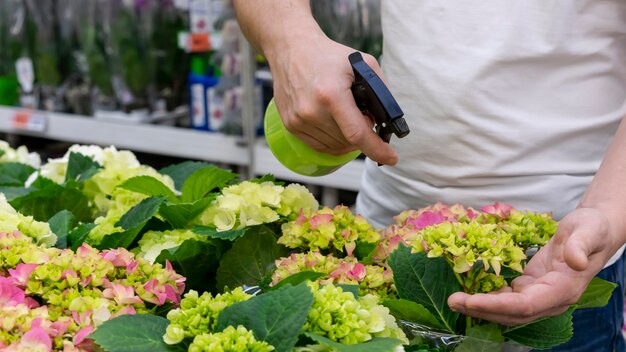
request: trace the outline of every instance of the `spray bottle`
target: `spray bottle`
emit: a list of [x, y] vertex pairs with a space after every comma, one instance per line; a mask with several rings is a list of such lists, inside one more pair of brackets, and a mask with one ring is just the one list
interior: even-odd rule
[[[276, 158], [286, 167], [292, 171], [307, 176], [321, 176], [328, 175], [359, 156], [361, 152], [356, 151], [341, 155], [334, 155], [316, 151], [288, 131], [282, 121], [275, 104], [272, 98], [266, 110], [264, 124], [266, 140], [270, 149]], [[389, 143], [392, 133], [399, 138], [403, 138], [409, 133], [409, 129], [403, 116], [403, 112], [382, 80], [365, 62], [359, 52], [355, 52], [349, 55], [349, 60], [353, 69], [355, 78], [351, 88], [356, 104], [363, 114], [367, 115], [375, 121], [375, 130], [382, 140]]]

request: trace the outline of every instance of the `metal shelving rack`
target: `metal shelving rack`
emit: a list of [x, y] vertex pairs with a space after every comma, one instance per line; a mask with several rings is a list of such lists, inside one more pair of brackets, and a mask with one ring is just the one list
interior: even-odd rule
[[38, 137], [74, 143], [105, 145], [114, 145], [121, 148], [142, 152], [234, 165], [239, 168], [238, 172], [245, 177], [252, 177], [269, 173], [274, 174], [277, 178], [323, 188], [322, 204], [337, 204], [338, 190], [358, 191], [361, 176], [363, 169], [363, 161], [358, 159], [346, 165], [334, 173], [320, 177], [307, 177], [292, 172], [279, 163], [267, 146], [264, 140], [256, 136], [257, 119], [255, 115], [260, 110], [256, 107], [255, 78], [256, 67], [253, 49], [242, 36], [242, 82], [245, 97], [243, 109], [244, 137], [227, 135], [171, 126], [148, 124], [132, 124], [96, 119], [92, 117], [0, 106], [0, 132]]

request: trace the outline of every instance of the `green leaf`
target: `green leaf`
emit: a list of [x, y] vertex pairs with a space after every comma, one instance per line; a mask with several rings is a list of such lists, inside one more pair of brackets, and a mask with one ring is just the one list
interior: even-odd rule
[[169, 176], [174, 180], [175, 186], [177, 190], [182, 190], [183, 185], [187, 178], [195, 172], [200, 169], [211, 167], [216, 167], [213, 165], [205, 162], [193, 161], [186, 161], [181, 163], [173, 165], [168, 166], [158, 171], [162, 174]]
[[39, 221], [47, 221], [57, 213], [63, 210], [68, 210], [72, 212], [78, 221], [91, 221], [92, 212], [88, 199], [79, 189], [68, 186], [63, 186], [45, 181], [42, 181], [33, 185], [34, 190], [10, 201], [11, 205], [18, 211], [25, 215], [30, 215]]
[[506, 328], [503, 332], [504, 337], [508, 338], [521, 344], [530, 347], [538, 349], [544, 349], [551, 348], [566, 342], [573, 336], [572, 314], [575, 308], [570, 306], [570, 309], [559, 316], [544, 318], [528, 324]]
[[5, 186], [21, 186], [23, 187], [26, 181], [32, 173], [36, 171], [36, 169], [26, 164], [10, 162], [0, 163], [0, 185]]
[[110, 234], [104, 236], [100, 244], [96, 245], [96, 248], [101, 249], [117, 248], [121, 247], [129, 249], [136, 241], [139, 234], [143, 228], [148, 222], [157, 212], [160, 206], [166, 199], [159, 197], [151, 197], [143, 200], [128, 211], [115, 225], [122, 228], [124, 231]]
[[442, 324], [445, 330], [449, 332], [454, 332], [459, 313], [452, 311], [447, 304], [448, 297], [453, 293], [462, 290], [452, 270], [443, 258], [428, 258], [425, 252], [411, 254], [411, 248], [401, 245], [390, 255], [389, 264], [394, 273], [394, 281], [400, 298], [406, 299], [420, 304], [430, 311]]
[[309, 281], [315, 281], [328, 275], [327, 274], [310, 271], [301, 271], [282, 280], [275, 285], [269, 288], [268, 290], [275, 290], [280, 288], [286, 285], [290, 285], [295, 286], [301, 283]]
[[156, 214], [159, 208], [166, 199], [159, 197], [151, 197], [143, 200], [139, 203], [131, 208], [115, 225], [121, 227], [125, 230], [131, 229], [146, 223], [151, 218]]
[[284, 182], [277, 181], [274, 175], [272, 174], [266, 174], [262, 176], [257, 178], [249, 179], [248, 181], [255, 183], [272, 182], [278, 185], [284, 185]]
[[71, 231], [68, 235], [68, 247], [75, 251], [79, 247], [83, 244], [90, 232], [96, 225], [92, 223], [84, 223], [79, 225]]
[[189, 223], [191, 221], [204, 211], [214, 198], [215, 197], [206, 197], [192, 203], [177, 203], [179, 204], [164, 203], [159, 210], [159, 214], [174, 228], [185, 228]]
[[597, 277], [594, 277], [589, 284], [581, 296], [576, 304], [576, 309], [586, 308], [601, 307], [606, 305], [611, 297], [614, 289], [619, 285], [616, 284]]
[[236, 240], [231, 249], [221, 259], [219, 268], [217, 271], [217, 286], [220, 290], [226, 287], [232, 288], [244, 285], [255, 285], [259, 283], [269, 271], [273, 269], [275, 260], [287, 255], [287, 250], [285, 247], [278, 245], [275, 235], [265, 226], [261, 225], [259, 226], [251, 227], [246, 235]]
[[385, 338], [377, 337], [363, 343], [348, 345], [336, 342], [319, 335], [311, 333], [303, 334], [319, 344], [329, 347], [338, 352], [391, 352], [395, 351], [397, 346], [399, 346], [403, 343], [399, 340], [391, 338]]
[[373, 260], [373, 256], [378, 243], [372, 243], [357, 241], [355, 251], [355, 255], [359, 262], [365, 265], [371, 264]]
[[428, 326], [437, 329], [445, 329], [439, 320], [427, 309], [423, 306], [415, 302], [403, 299], [393, 299], [382, 302], [385, 307], [389, 308], [390, 312], [396, 319]]
[[313, 303], [313, 294], [305, 282], [297, 286], [288, 285], [278, 290], [266, 293], [253, 297], [246, 301], [236, 303], [224, 309], [219, 316], [217, 321], [216, 330], [221, 332], [225, 327], [242, 325], [253, 332], [256, 339], [260, 341], [265, 341], [276, 348], [276, 352], [291, 351], [296, 343], [308, 316], [309, 311]]
[[7, 200], [7, 201], [11, 202], [16, 199], [24, 196], [35, 190], [31, 188], [27, 188], [20, 186], [0, 186], [0, 193], [4, 194]]
[[178, 202], [178, 199], [172, 190], [156, 178], [149, 176], [144, 175], [130, 178], [120, 185], [118, 187], [131, 191], [144, 194], [153, 197], [157, 197], [162, 196], [167, 197], [167, 199], [175, 203]]
[[351, 292], [355, 299], [358, 299], [359, 295], [359, 285], [351, 284], [335, 284], [335, 286], [342, 288], [342, 291], [345, 292]]
[[135, 315], [122, 315], [105, 322], [101, 325], [92, 333], [88, 336], [99, 346], [105, 351], [110, 352], [124, 352], [128, 351], [139, 352], [161, 352], [184, 351], [182, 347], [168, 345], [162, 340], [169, 322], [166, 318], [148, 314], [137, 314]]
[[74, 180], [72, 181], [83, 182], [87, 180], [97, 173], [100, 170], [101, 166], [91, 158], [79, 153], [71, 152], [69, 158], [67, 168], [65, 181]]
[[74, 227], [76, 220], [74, 216], [70, 211], [66, 210], [62, 210], [49, 219], [48, 223], [53, 233], [57, 234], [57, 242], [55, 247], [60, 248], [67, 248], [68, 244], [68, 236], [71, 231]]
[[246, 227], [242, 229], [235, 230], [221, 231], [217, 231], [217, 229], [211, 227], [198, 225], [194, 227], [193, 232], [199, 235], [233, 241], [240, 237], [242, 237], [249, 231], [254, 228], [250, 227]]
[[198, 170], [188, 177], [182, 188], [182, 201], [187, 203], [195, 201], [205, 197], [208, 193], [217, 188], [220, 188], [224, 186], [230, 181], [238, 177], [238, 175], [230, 171], [215, 167], [206, 167]]
[[499, 325], [492, 323], [488, 324], [476, 325], [469, 328], [466, 332], [467, 338], [462, 341], [454, 350], [456, 352], [486, 352], [499, 351], [503, 349], [503, 344], [505, 340], [501, 332]]
[[209, 291], [213, 289], [215, 285], [214, 277], [219, 264], [219, 261], [228, 248], [227, 244], [219, 240], [213, 240], [209, 242], [198, 241], [190, 239], [183, 242], [180, 246], [162, 251], [156, 259], [157, 263], [165, 264], [166, 260], [170, 261], [175, 271], [180, 274], [186, 277], [186, 288], [196, 290], [200, 292]]

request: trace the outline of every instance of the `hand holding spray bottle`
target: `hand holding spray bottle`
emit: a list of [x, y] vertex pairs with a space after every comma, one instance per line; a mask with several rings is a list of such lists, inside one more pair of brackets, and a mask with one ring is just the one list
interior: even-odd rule
[[[316, 151], [288, 131], [282, 121], [275, 104], [272, 98], [266, 110], [264, 123], [266, 140], [272, 152], [279, 161], [290, 170], [305, 176], [322, 176], [330, 174], [349, 162], [357, 158], [361, 151], [356, 151], [341, 155], [334, 155]], [[393, 133], [400, 139], [409, 134], [409, 128], [403, 116], [403, 112], [382, 80], [365, 62], [359, 52], [355, 52], [349, 55], [349, 60], [353, 69], [355, 78], [351, 88], [357, 107], [365, 114], [374, 119], [376, 133], [388, 144]]]

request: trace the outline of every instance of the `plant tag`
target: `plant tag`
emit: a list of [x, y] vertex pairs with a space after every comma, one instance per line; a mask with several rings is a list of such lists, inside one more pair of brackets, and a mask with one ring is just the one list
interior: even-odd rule
[[47, 129], [48, 121], [48, 117], [45, 113], [37, 112], [17, 111], [12, 117], [11, 124], [14, 129], [35, 132], [43, 132]]
[[194, 53], [202, 52], [206, 52], [210, 51], [211, 47], [210, 38], [209, 33], [193, 33], [188, 36], [188, 44], [187, 51]]
[[22, 57], [16, 61], [15, 66], [18, 79], [22, 89], [25, 92], [32, 92], [35, 78], [32, 60], [27, 57]]

